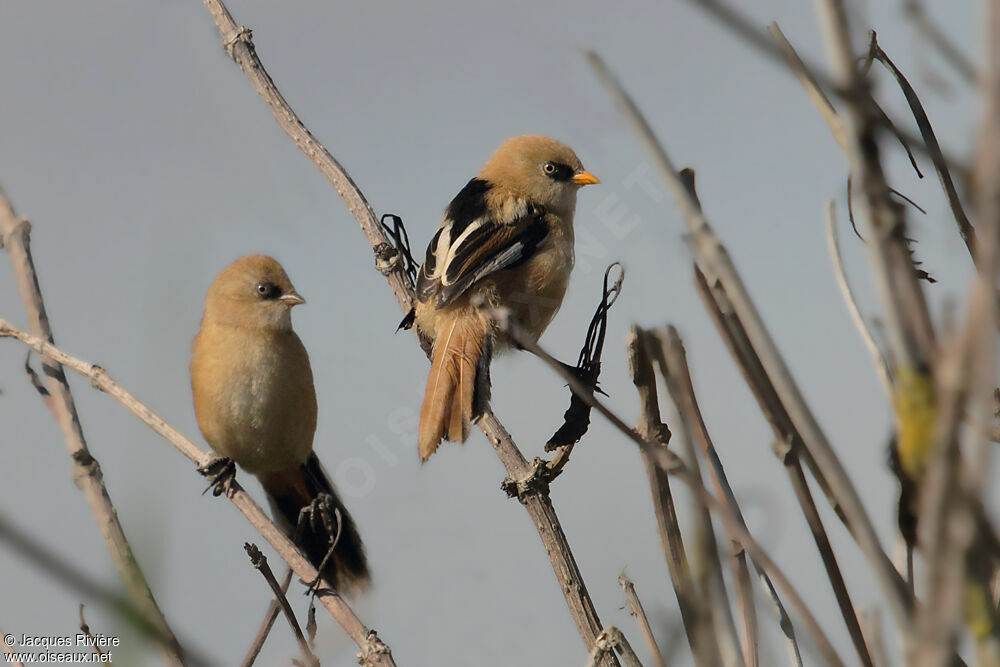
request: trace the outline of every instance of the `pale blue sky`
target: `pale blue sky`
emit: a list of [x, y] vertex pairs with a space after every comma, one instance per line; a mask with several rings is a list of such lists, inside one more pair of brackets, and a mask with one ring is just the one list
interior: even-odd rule
[[[71, 353], [104, 366], [134, 394], [199, 444], [186, 371], [206, 287], [219, 268], [246, 252], [267, 252], [280, 260], [309, 304], [295, 312], [295, 325], [311, 354], [321, 409], [315, 448], [336, 479], [367, 543], [376, 585], [354, 608], [391, 645], [400, 665], [579, 665], [586, 654], [526, 512], [498, 490], [504, 471], [478, 431], [465, 446], [447, 445], [424, 467], [417, 462], [414, 426], [427, 363], [410, 336], [394, 334], [399, 312], [354, 221], [328, 184], [279, 129], [238, 68], [226, 58], [208, 12], [194, 0], [37, 1], [0, 4], [0, 183], [33, 226], [33, 251], [58, 343]], [[629, 324], [675, 324], [683, 335], [704, 415], [753, 530], [785, 567], [849, 661], [852, 653], [816, 553], [780, 466], [770, 452], [771, 434], [693, 291], [681, 222], [639, 146], [580, 57], [582, 47], [600, 52], [640, 103], [676, 162], [697, 168], [702, 201], [818, 417], [856, 483], [889, 549], [893, 542], [895, 484], [885, 469], [888, 414], [867, 355], [839, 298], [823, 238], [822, 202], [836, 196], [848, 269], [868, 315], [876, 314], [861, 246], [848, 232], [843, 198], [846, 164], [821, 120], [789, 74], [747, 47], [687, 2], [308, 2], [231, 1], [230, 11], [251, 29], [263, 63], [304, 121], [350, 171], [378, 212], [400, 213], [420, 254], [447, 203], [505, 136], [528, 132], [549, 134], [569, 143], [604, 184], [582, 191], [577, 216], [578, 262], [564, 306], [541, 342], [562, 358], [574, 357], [597, 299], [603, 266], [618, 259], [628, 268], [624, 293], [611, 316], [603, 382], [613, 407], [629, 421], [638, 411], [621, 345]], [[262, 542], [227, 502], [199, 495], [204, 485], [187, 460], [85, 380], [72, 378], [83, 424], [133, 546], [180, 640], [228, 665], [238, 662], [257, 627], [269, 593], [242, 550], [244, 540]], [[680, 623], [659, 545], [643, 470], [635, 448], [598, 418], [551, 493], [603, 622], [619, 626], [644, 651], [615, 579], [624, 567], [634, 580], [663, 642]], [[4, 425], [0, 512], [100, 581], [118, 585], [94, 522], [73, 483], [57, 427], [22, 375], [24, 349], [8, 341], [0, 346], [0, 419]], [[920, 91], [943, 144], [961, 156], [969, 153], [976, 107], [960, 83], [944, 93], [929, 88], [930, 73], [956, 81], [904, 19], [898, 2], [877, 2], [855, 8]], [[931, 171], [918, 182], [895, 147], [888, 148], [893, 184], [929, 210], [912, 219], [920, 257], [940, 283], [926, 290], [936, 312], [961, 299], [971, 266]], [[568, 401], [567, 389], [540, 363], [522, 353], [494, 364], [494, 408], [529, 457], [539, 455]], [[74, 633], [79, 598], [0, 545], [0, 629], [38, 634]], [[814, 63], [824, 58], [811, 3], [767, 0], [749, 8], [761, 28], [776, 19], [790, 40]], [[857, 606], [880, 604], [863, 558], [823, 505], [824, 514]], [[974, 3], [937, 3], [933, 15], [972, 56], [978, 37]], [[320, 654], [326, 665], [354, 665], [354, 645], [320, 613]], [[286, 664], [296, 648], [286, 627], [278, 625], [259, 664]], [[0, 316], [25, 323], [8, 267], [0, 271]], [[121, 632], [121, 621], [91, 605], [87, 618], [96, 632]], [[903, 118], [902, 97], [880, 76], [889, 110]], [[769, 632], [763, 650], [777, 661], [781, 650]], [[138, 650], [132, 665], [159, 662]]]

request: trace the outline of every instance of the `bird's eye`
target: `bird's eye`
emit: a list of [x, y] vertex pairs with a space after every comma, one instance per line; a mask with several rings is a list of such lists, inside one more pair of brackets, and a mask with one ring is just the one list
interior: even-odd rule
[[256, 291], [259, 296], [266, 299], [275, 298], [278, 294], [278, 289], [276, 285], [266, 282], [260, 282], [255, 287]]
[[558, 170], [558, 165], [551, 161], [547, 161], [542, 165], [542, 169], [545, 174], [550, 175], [555, 174]]

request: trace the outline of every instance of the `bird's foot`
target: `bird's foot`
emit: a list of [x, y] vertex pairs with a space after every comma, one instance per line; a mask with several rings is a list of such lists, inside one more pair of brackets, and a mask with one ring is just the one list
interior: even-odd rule
[[197, 469], [199, 473], [209, 479], [210, 483], [208, 487], [203, 491], [202, 496], [210, 490], [213, 496], [217, 497], [223, 494], [228, 494], [232, 486], [233, 481], [235, 481], [236, 467], [232, 459], [225, 457], [218, 457]]
[[305, 594], [316, 594], [322, 579], [322, 574], [333, 553], [340, 538], [342, 525], [341, 511], [334, 505], [332, 496], [321, 492], [310, 504], [300, 510], [295, 536], [295, 544], [301, 544], [300, 539], [304, 531], [308, 529], [315, 533], [326, 535], [329, 545], [326, 553], [317, 567], [317, 575], [312, 581], [308, 582]]

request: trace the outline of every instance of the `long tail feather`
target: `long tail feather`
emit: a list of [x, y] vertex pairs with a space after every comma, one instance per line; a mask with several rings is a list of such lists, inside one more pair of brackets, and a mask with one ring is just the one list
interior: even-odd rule
[[457, 316], [436, 340], [421, 411], [418, 439], [418, 450], [422, 460], [427, 460], [436, 450], [442, 438], [462, 442], [467, 438], [471, 422], [475, 418], [474, 407], [477, 367], [483, 352], [486, 326], [482, 319], [474, 316]]

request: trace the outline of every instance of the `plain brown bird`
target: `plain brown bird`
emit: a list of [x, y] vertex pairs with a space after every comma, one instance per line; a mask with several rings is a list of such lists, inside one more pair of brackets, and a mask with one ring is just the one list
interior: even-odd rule
[[[195, 412], [203, 437], [219, 455], [227, 457], [261, 481], [279, 526], [294, 540], [298, 526], [298, 544], [318, 570], [326, 557], [337, 526], [336, 511], [340, 517], [340, 537], [321, 574], [341, 591], [357, 590], [370, 580], [364, 549], [354, 521], [338, 497], [312, 448], [318, 408], [307, 350], [292, 328], [291, 309], [305, 301], [294, 289], [280, 263], [263, 254], [242, 257], [222, 270], [208, 289], [200, 330], [193, 342], [190, 370]], [[316, 506], [332, 519], [332, 531], [317, 521], [304, 521], [299, 528], [300, 510]]]
[[419, 330], [433, 341], [432, 361], [420, 415], [417, 451], [425, 461], [444, 439], [465, 442], [472, 421], [479, 417], [488, 397], [488, 367], [493, 353], [510, 346], [508, 341], [498, 334], [490, 318], [476, 305], [481, 297], [487, 305], [508, 307], [519, 323], [538, 338], [560, 307], [574, 262], [573, 219], [578, 188], [600, 181], [584, 169], [576, 154], [563, 143], [536, 134], [512, 137], [501, 144], [479, 172], [451, 202], [429, 248], [418, 276], [414, 320]]

